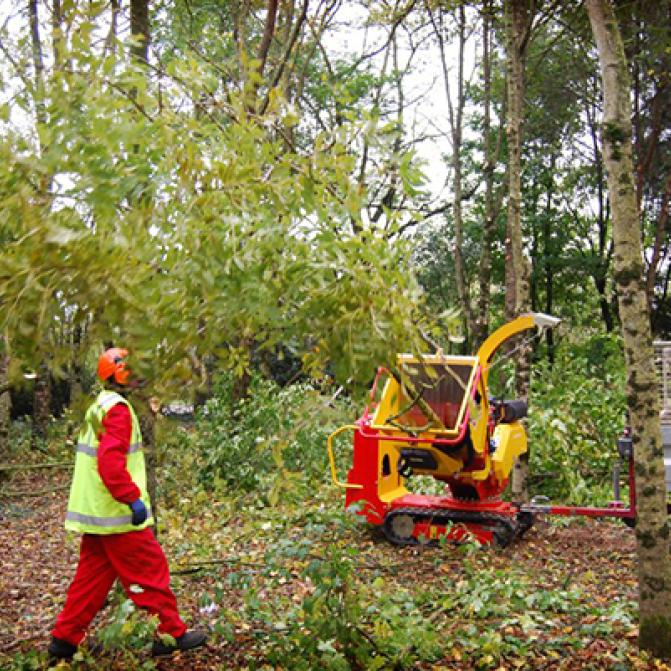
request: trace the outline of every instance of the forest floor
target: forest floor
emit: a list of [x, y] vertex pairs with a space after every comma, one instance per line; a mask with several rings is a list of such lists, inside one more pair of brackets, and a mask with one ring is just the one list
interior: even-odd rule
[[[414, 661], [409, 668], [434, 669], [651, 669], [670, 670], [671, 666], [639, 655], [636, 648], [635, 603], [637, 592], [634, 536], [630, 528], [610, 522], [578, 521], [560, 525], [540, 520], [522, 539], [505, 549], [481, 549], [467, 556], [451, 545], [440, 548], [395, 548], [361, 526], [343, 529], [343, 545], [357, 545], [357, 580], [398, 589], [440, 595], [442, 612], [440, 626], [446, 642], [442, 656], [425, 663]], [[244, 589], [224, 579], [241, 565], [249, 567], [261, 600], [275, 598], [272, 590], [281, 590], [289, 601], [299, 601], [310, 587], [297, 571], [267, 588], [261, 571], [253, 573], [271, 533], [249, 533], [243, 514], [217, 519], [216, 507], [208, 506], [207, 521], [193, 520], [182, 529], [173, 516], [160, 539], [173, 568], [173, 585], [182, 613], [190, 626], [212, 628], [214, 618], [230, 618], [227, 636], [212, 635], [206, 648], [150, 663], [149, 650], [139, 653], [140, 668], [187, 671], [258, 668], [273, 669], [292, 668], [266, 662], [263, 639], [255, 635], [257, 625], [242, 618]], [[0, 556], [3, 560], [0, 587], [0, 668], [46, 668], [44, 655], [33, 656], [33, 665], [18, 666], [15, 657], [46, 649], [53, 621], [62, 605], [78, 559], [78, 540], [65, 534], [62, 523], [67, 493], [63, 490], [39, 496], [0, 499]], [[44, 471], [14, 477], [10, 489], [33, 492], [69, 483], [70, 471]], [[473, 637], [495, 628], [498, 641], [519, 640], [519, 647], [484, 655], [481, 649], [473, 656]], [[507, 604], [486, 604], [514, 598], [522, 588], [527, 589], [528, 612], [506, 620], [496, 617]], [[130, 669], [112, 649], [98, 653], [98, 662], [82, 662], [72, 668]], [[572, 595], [574, 607], [543, 606], [542, 595]], [[460, 585], [462, 596], [467, 583], [473, 586], [468, 599], [461, 598], [459, 607], [445, 600], [446, 591]], [[203, 596], [227, 583], [220, 602], [203, 607]], [[194, 560], [193, 543], [198, 534], [206, 534], [211, 548], [200, 547]], [[110, 607], [102, 612], [92, 627], [91, 639], [110, 616]], [[470, 632], [471, 648], [461, 643], [460, 629]], [[320, 537], [312, 539], [311, 555], [320, 555]], [[509, 584], [509, 592], [496, 588], [493, 581]], [[298, 526], [289, 535], [302, 533]], [[533, 615], [531, 625], [523, 619]]]

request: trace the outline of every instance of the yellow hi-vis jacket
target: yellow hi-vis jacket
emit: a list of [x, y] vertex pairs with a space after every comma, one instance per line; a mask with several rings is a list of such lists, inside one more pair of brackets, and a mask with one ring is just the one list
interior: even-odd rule
[[[141, 530], [153, 524], [146, 483], [146, 472], [139, 421], [130, 404], [118, 393], [106, 390], [101, 393], [87, 411], [83, 428], [78, 436], [75, 466], [66, 515], [65, 529], [77, 532], [104, 535]], [[148, 509], [148, 519], [140, 525], [132, 526], [132, 514], [128, 505], [114, 499], [104, 484], [98, 472], [98, 436], [104, 416], [115, 404], [123, 403], [129, 408], [132, 423], [130, 444], [127, 457], [127, 469], [132, 479], [141, 491], [141, 498]]]

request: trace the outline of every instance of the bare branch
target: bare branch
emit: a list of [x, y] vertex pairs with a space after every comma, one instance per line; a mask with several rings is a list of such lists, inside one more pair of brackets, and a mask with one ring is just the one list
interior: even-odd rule
[[301, 13], [298, 18], [294, 26], [291, 36], [279, 65], [269, 86], [260, 110], [260, 114], [264, 114], [269, 104], [270, 91], [276, 87], [280, 80], [290, 56], [307, 16], [309, 0], [304, 0]]
[[268, 0], [266, 19], [264, 30], [257, 57], [260, 61], [257, 71], [259, 75], [263, 76], [263, 74], [270, 46], [274, 35], [278, 6], [278, 0]]

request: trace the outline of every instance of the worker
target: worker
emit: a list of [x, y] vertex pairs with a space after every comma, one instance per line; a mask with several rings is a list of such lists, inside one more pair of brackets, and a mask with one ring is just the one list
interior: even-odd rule
[[159, 617], [158, 634], [171, 636], [155, 639], [152, 650], [154, 655], [163, 655], [198, 647], [206, 641], [206, 633], [196, 630], [188, 631], [178, 612], [176, 600], [169, 584], [170, 578], [166, 558], [150, 527], [154, 522], [146, 485], [146, 475], [140, 427], [137, 416], [125, 396], [140, 384], [126, 365], [127, 349], [110, 348], [101, 355], [98, 362], [97, 375], [105, 387], [88, 410], [78, 439], [76, 460], [65, 522], [66, 529], [82, 533], [79, 563], [63, 609], [57, 618], [48, 652], [51, 659], [69, 659], [74, 655], [96, 613], [101, 609], [114, 582], [118, 578], [128, 597], [139, 607]]

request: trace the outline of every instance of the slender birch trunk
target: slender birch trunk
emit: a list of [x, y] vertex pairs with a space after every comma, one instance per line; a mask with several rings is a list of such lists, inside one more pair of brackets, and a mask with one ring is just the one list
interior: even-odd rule
[[457, 291], [461, 308], [463, 312], [468, 340], [473, 334], [473, 317], [463, 251], [464, 239], [462, 202], [463, 193], [462, 162], [463, 115], [465, 103], [464, 78], [464, 56], [466, 39], [465, 30], [466, 23], [464, 5], [458, 7], [458, 41], [456, 102], [452, 99], [444, 40], [441, 28], [434, 23], [434, 27], [439, 43], [446, 96], [448, 105], [450, 129], [452, 145], [453, 199], [452, 208], [455, 240], [454, 257]]
[[491, 65], [491, 58], [492, 10], [490, 0], [486, 0], [482, 11], [483, 27], [483, 79], [484, 97], [483, 101], [484, 111], [483, 123], [485, 196], [482, 248], [478, 275], [479, 291], [477, 314], [474, 320], [474, 344], [476, 349], [486, 339], [489, 329], [489, 319], [492, 261], [492, 251], [496, 228], [496, 214], [494, 204], [494, 172], [496, 160], [496, 152], [492, 142], [491, 129], [492, 88]]
[[[530, 23], [528, 4], [525, 0], [505, 0], [505, 11], [507, 71], [507, 123], [506, 130], [508, 141], [508, 212], [506, 232], [506, 318], [511, 319], [528, 311], [530, 302], [529, 263], [524, 253], [521, 226], [521, 156], [524, 90], [524, 66]], [[528, 398], [531, 348], [525, 346], [520, 348], [516, 363], [516, 392], [519, 398]], [[512, 487], [513, 495], [516, 501], [528, 501], [528, 466], [529, 452], [518, 459], [513, 470]]]
[[649, 311], [645, 285], [641, 229], [637, 205], [632, 154], [632, 131], [629, 74], [622, 40], [613, 8], [607, 0], [587, 0], [586, 5], [599, 56], [603, 86], [604, 108], [602, 139], [612, 211], [614, 249], [614, 263], [627, 372], [627, 399], [634, 442], [635, 472], [638, 511], [636, 528], [639, 588], [639, 646], [659, 657], [671, 657], [671, 565], [665, 479], [659, 416], [659, 407]]

